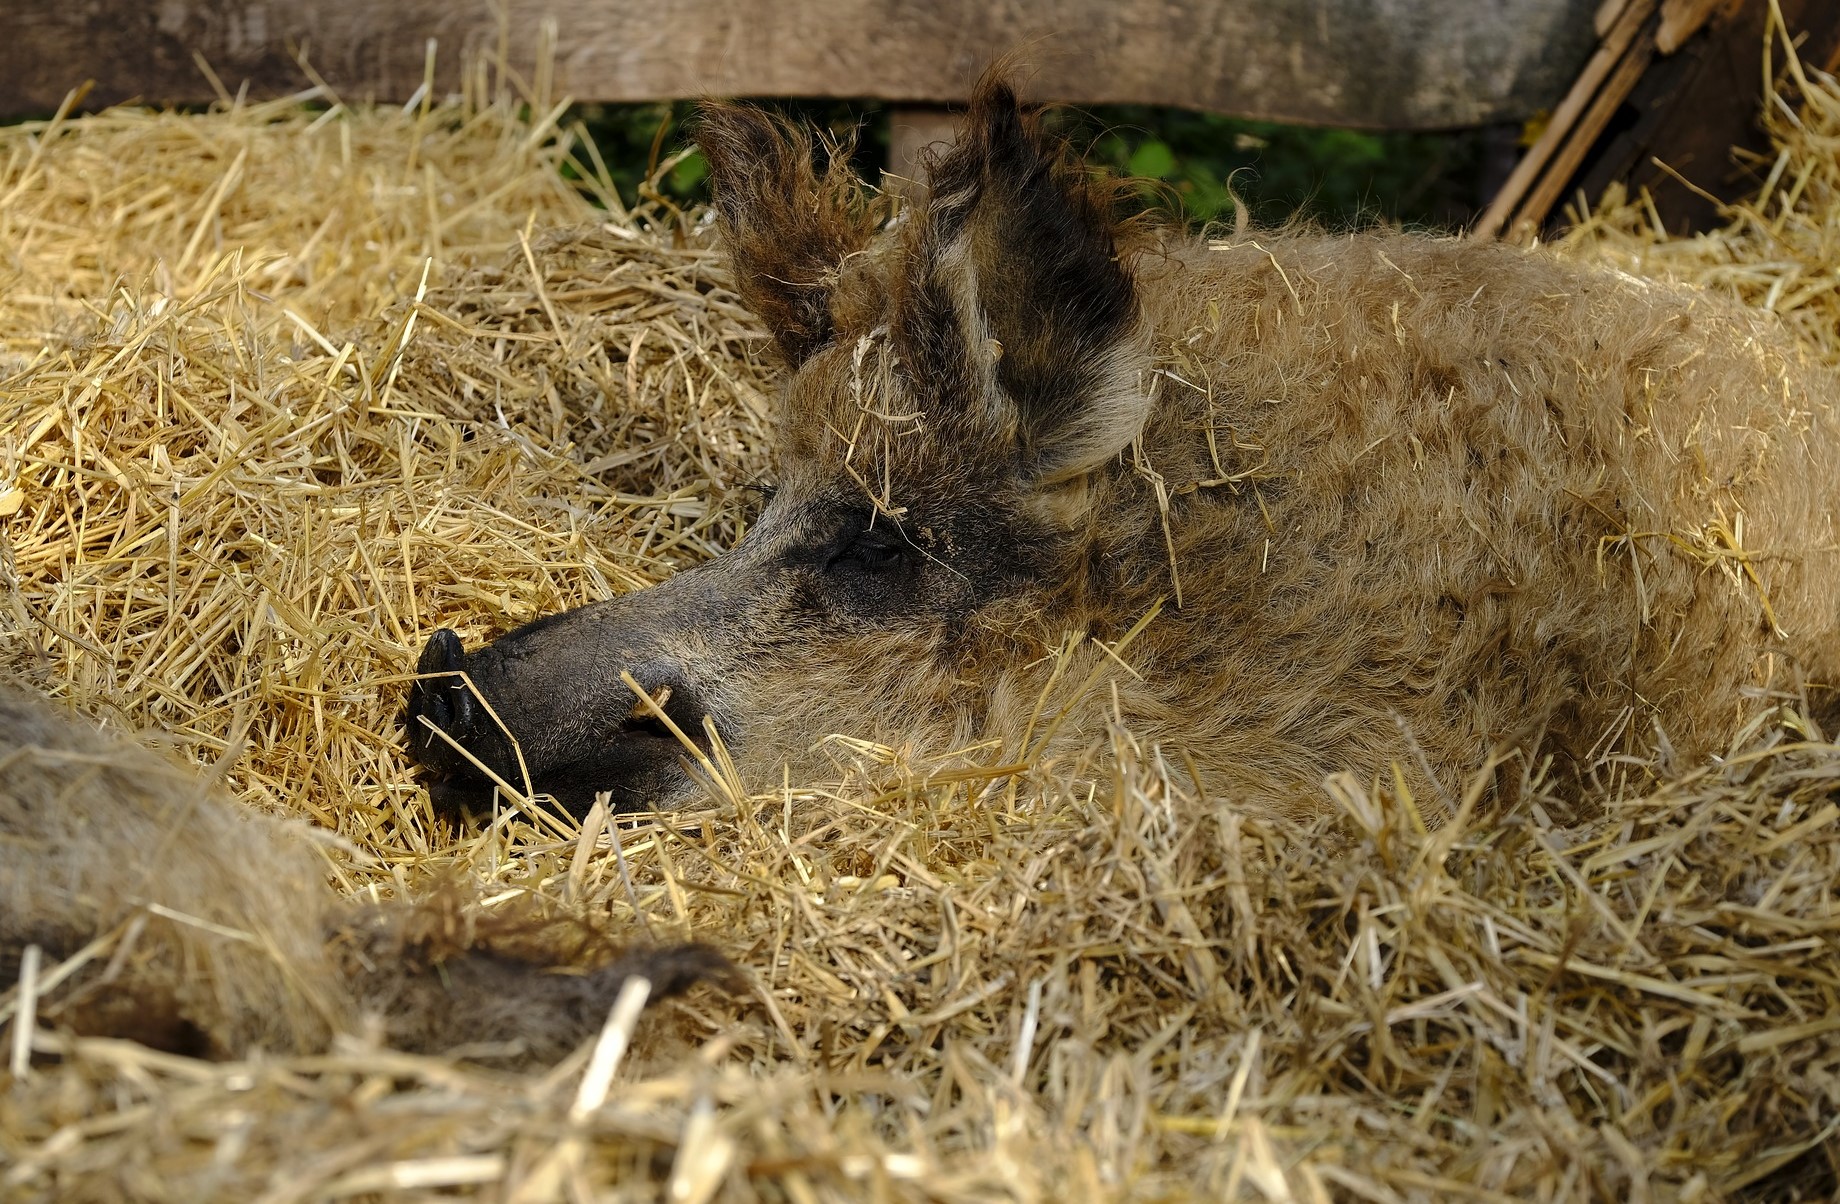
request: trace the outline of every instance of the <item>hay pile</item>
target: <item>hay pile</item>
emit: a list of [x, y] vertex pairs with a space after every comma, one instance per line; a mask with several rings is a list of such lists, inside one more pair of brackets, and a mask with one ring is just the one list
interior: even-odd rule
[[[838, 775], [747, 802], [620, 822], [617, 835], [554, 818], [508, 815], [484, 831], [454, 831], [412, 783], [394, 724], [417, 648], [437, 624], [477, 641], [540, 613], [639, 586], [731, 542], [747, 519], [747, 484], [767, 468], [762, 345], [699, 226], [670, 212], [621, 210], [588, 148], [555, 129], [547, 97], [504, 95], [403, 111], [261, 105], [184, 117], [123, 111], [0, 132], [0, 530], [11, 550], [0, 608], [1, 654], [86, 710], [168, 730], [201, 763], [241, 745], [228, 780], [253, 806], [308, 815], [358, 850], [328, 861], [343, 888], [391, 893], [458, 864], [503, 885], [496, 898], [549, 894], [656, 934], [717, 941], [753, 975], [751, 996], [695, 995], [642, 1021], [610, 1087], [582, 1049], [552, 1070], [519, 1074], [349, 1045], [322, 1057], [198, 1063], [115, 1042], [37, 1037], [48, 1056], [0, 1089], [0, 1193], [23, 1200], [428, 1198], [452, 1189], [502, 1200], [673, 1199], [1828, 1199], [1840, 1174], [1840, 753], [1793, 716], [1753, 732], [1728, 760], [1638, 797], [1604, 797], [1598, 821], [1561, 830], [1540, 803], [1426, 834], [1412, 813], [1336, 780], [1337, 813], [1306, 829], [1185, 794], [1125, 729], [1087, 766], [1035, 767], [1008, 806], [976, 767], [935, 773], [875, 744], [836, 740]], [[1599, 214], [1589, 254], [1638, 255], [1644, 267], [1736, 285], [1789, 260], [1784, 230], [1840, 230], [1840, 90], [1824, 84], [1783, 138], [1787, 166], [1752, 220], [1690, 252], [1636, 241], [1629, 214]], [[1834, 306], [1840, 243], [1798, 241], [1800, 284], [1765, 293], [1773, 308]], [[1840, 322], [1803, 326], [1840, 357]]]
[[[1760, 157], [1743, 151], [1737, 166], [1763, 181], [1754, 194], [1723, 209], [1728, 223], [1716, 232], [1684, 239], [1670, 238], [1649, 197], [1631, 198], [1617, 185], [1593, 207], [1572, 211], [1573, 224], [1559, 245], [1571, 253], [1610, 262], [1637, 274], [1685, 282], [1726, 292], [1753, 306], [1776, 313], [1808, 344], [1831, 362], [1840, 362], [1840, 94], [1832, 79], [1806, 69], [1789, 49], [1783, 57], [1782, 78], [1773, 85], [1762, 115], [1773, 145], [1773, 155]], [[1774, 36], [1784, 36], [1780, 20], [1771, 23]]]

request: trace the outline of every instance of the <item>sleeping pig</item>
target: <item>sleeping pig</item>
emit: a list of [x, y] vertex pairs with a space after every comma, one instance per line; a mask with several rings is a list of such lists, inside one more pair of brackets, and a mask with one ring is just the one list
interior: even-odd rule
[[991, 739], [1004, 759], [1049, 759], [1088, 747], [1115, 715], [1222, 796], [1296, 812], [1323, 805], [1323, 775], [1347, 769], [1449, 804], [1490, 764], [1504, 790], [1536, 770], [1561, 783], [1620, 753], [1696, 758], [1721, 748], [1757, 709], [1786, 699], [1821, 716], [1840, 673], [1840, 453], [1835, 382], [1763, 318], [1708, 296], [1497, 244], [1386, 233], [1336, 236], [1300, 229], [1210, 239], [1113, 213], [1118, 184], [1081, 170], [999, 78], [981, 86], [956, 144], [933, 161], [923, 193], [898, 216], [798, 128], [750, 107], [708, 106], [700, 127], [737, 292], [770, 332], [785, 369], [778, 409], [777, 484], [759, 521], [733, 550], [648, 589], [545, 618], [470, 652], [447, 630], [429, 640], [407, 713], [415, 756], [462, 791], [496, 776], [581, 812], [603, 790], [622, 808], [669, 807], [695, 795], [689, 754], [718, 735], [745, 779], [763, 787], [812, 768], [813, 746], [831, 732], [876, 736], [924, 754]]

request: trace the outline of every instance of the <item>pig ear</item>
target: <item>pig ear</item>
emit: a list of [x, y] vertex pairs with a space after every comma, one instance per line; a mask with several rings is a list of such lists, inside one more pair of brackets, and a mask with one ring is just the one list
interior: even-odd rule
[[995, 397], [1020, 440], [1025, 460], [1044, 479], [1063, 478], [1090, 470], [1125, 448], [1140, 433], [1149, 406], [1134, 282], [1119, 260], [1111, 202], [1115, 188], [1092, 181], [1022, 110], [1012, 88], [998, 77], [980, 84], [959, 142], [931, 165], [929, 198], [912, 236], [916, 241], [909, 311], [927, 331], [909, 345], [960, 359], [958, 365], [928, 364], [938, 380], [968, 373], [966, 397]]
[[744, 106], [706, 102], [700, 110], [694, 137], [708, 162], [718, 224], [733, 261], [738, 290], [744, 302], [768, 325], [788, 363], [796, 368], [833, 334], [829, 300], [843, 258], [862, 247], [874, 228], [874, 214], [855, 175], [848, 168], [848, 147], [826, 147], [826, 163], [818, 164], [811, 135], [774, 115]]

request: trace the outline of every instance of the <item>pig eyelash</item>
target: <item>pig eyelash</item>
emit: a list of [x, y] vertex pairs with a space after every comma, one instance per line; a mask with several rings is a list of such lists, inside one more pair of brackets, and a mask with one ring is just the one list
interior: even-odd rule
[[[892, 565], [902, 556], [911, 555], [920, 557], [967, 583], [971, 580], [966, 574], [931, 553], [914, 541], [903, 524], [891, 519], [883, 521], [880, 512], [871, 512], [868, 524], [837, 549], [825, 563], [827, 568], [847, 563], [869, 571], [879, 571]], [[879, 540], [876, 535], [891, 532], [893, 537]]]
[[910, 550], [919, 551], [899, 522], [878, 523], [879, 514], [871, 513], [867, 524], [842, 540], [831, 559], [831, 564], [848, 563], [871, 569], [887, 568]]
[[898, 522], [877, 522], [877, 515], [872, 514], [867, 524], [844, 537], [826, 562], [826, 567], [831, 569], [845, 567], [868, 573], [878, 574], [898, 567], [915, 553], [924, 555]]
[[845, 547], [833, 560], [832, 564], [849, 564], [873, 572], [893, 567], [904, 557], [905, 548], [900, 544], [890, 542], [886, 543], [858, 538]]

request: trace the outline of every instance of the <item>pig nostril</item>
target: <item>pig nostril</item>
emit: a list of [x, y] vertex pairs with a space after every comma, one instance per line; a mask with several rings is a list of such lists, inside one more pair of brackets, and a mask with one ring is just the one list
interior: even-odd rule
[[[476, 707], [467, 683], [458, 675], [465, 665], [464, 648], [458, 636], [450, 629], [439, 629], [429, 640], [418, 661], [417, 672], [423, 676], [412, 688], [411, 718], [420, 717], [452, 736], [461, 737], [471, 731], [476, 715]], [[433, 734], [424, 732], [420, 737], [431, 744], [439, 739]]]
[[442, 725], [452, 734], [458, 736], [473, 731], [476, 715], [476, 705], [470, 688], [464, 680], [453, 678], [441, 684], [445, 687], [446, 698], [450, 708], [449, 723]]
[[430, 638], [420, 656], [417, 668], [418, 673], [429, 674], [456, 671], [462, 668], [465, 659], [464, 648], [457, 634], [450, 629], [443, 628], [436, 631]]
[[667, 724], [650, 715], [634, 717], [621, 726], [621, 734], [625, 737], [641, 736], [673, 743], [678, 739]]

